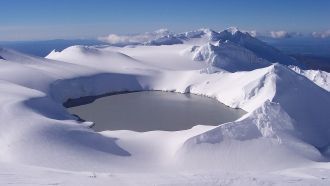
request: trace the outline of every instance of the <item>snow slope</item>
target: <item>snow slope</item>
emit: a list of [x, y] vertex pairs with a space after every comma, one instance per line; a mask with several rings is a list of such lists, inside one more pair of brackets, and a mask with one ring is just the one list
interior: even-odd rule
[[190, 51], [194, 61], [206, 61], [210, 66], [220, 68], [230, 72], [241, 71], [247, 71], [263, 67], [269, 66], [271, 63], [257, 56], [252, 52], [246, 49], [241, 47], [236, 44], [227, 40], [224, 42], [220, 42], [215, 45], [208, 43], [206, 45], [198, 46], [193, 46]]
[[235, 43], [240, 45], [249, 50], [250, 50], [260, 57], [274, 63], [280, 63], [286, 65], [299, 65], [299, 63], [295, 59], [285, 55], [275, 48], [254, 37], [253, 37], [247, 33], [244, 33], [234, 28], [235, 29], [231, 28], [228, 29], [223, 31], [219, 33], [219, 37], [223, 40], [228, 40]]
[[291, 66], [290, 68], [299, 74], [300, 74], [306, 77], [316, 84], [322, 88], [323, 88], [328, 91], [330, 91], [330, 73], [324, 71], [318, 70], [303, 70], [298, 67], [294, 66]]
[[[239, 31], [232, 29], [220, 33], [204, 29], [175, 36], [184, 43], [158, 46], [140, 45], [122, 47], [108, 46], [96, 46], [92, 47], [78, 46], [70, 47], [60, 52], [54, 51], [45, 58], [38, 58], [2, 48], [0, 54], [6, 60], [0, 59], [0, 128], [0, 184], [32, 185], [41, 184], [72, 185], [153, 185], [157, 184], [172, 185], [259, 185], [263, 184], [296, 185], [330, 185], [328, 156], [330, 140], [330, 93], [315, 84], [307, 78], [281, 64], [272, 64], [270, 60], [262, 57], [256, 52], [260, 49], [254, 51], [230, 38], [223, 41], [222, 37], [238, 37]], [[198, 125], [188, 130], [171, 132], [163, 131], [138, 132], [128, 131], [105, 131], [98, 133], [89, 128], [91, 122], [78, 122], [62, 105], [67, 99], [113, 92], [138, 90], [157, 90], [194, 93], [211, 97], [231, 107], [245, 109], [248, 113], [238, 120], [217, 126]]]

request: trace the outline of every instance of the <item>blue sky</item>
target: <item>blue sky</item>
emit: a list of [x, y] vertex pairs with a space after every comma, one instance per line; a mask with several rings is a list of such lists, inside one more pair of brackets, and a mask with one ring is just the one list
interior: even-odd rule
[[204, 27], [207, 27], [220, 30], [231, 26], [235, 26], [245, 30], [256, 30], [260, 32], [275, 30], [297, 31], [298, 32], [307, 33], [316, 31], [321, 32], [330, 29], [330, 0], [324, 0], [212, 0], [164, 0], [160, 1], [154, 0], [43, 0], [1, 0], [0, 7], [0, 40], [34, 40], [64, 38], [91, 38], [112, 33], [120, 34], [135, 33], [155, 30], [161, 28], [167, 28], [173, 31], [182, 31]]

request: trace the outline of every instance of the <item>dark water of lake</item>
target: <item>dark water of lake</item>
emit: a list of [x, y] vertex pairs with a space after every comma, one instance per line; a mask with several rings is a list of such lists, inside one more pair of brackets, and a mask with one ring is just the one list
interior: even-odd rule
[[173, 131], [189, 129], [196, 125], [217, 125], [238, 119], [240, 117], [247, 112], [240, 109], [232, 109], [213, 99], [201, 96], [190, 94], [183, 94], [170, 92], [152, 91], [145, 91], [141, 92], [137, 92], [112, 95], [96, 99], [94, 102], [88, 104], [67, 108], [71, 114], [75, 114], [82, 118], [82, 119], [95, 122], [95, 126], [92, 128], [96, 131], [115, 130], [130, 130], [143, 132], [156, 130]]

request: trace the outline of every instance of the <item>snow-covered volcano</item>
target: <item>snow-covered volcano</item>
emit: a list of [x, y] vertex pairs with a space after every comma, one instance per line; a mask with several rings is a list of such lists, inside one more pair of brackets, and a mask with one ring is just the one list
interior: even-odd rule
[[[221, 183], [230, 183], [238, 185], [269, 184], [278, 183], [282, 185], [293, 183], [300, 185], [329, 185], [330, 166], [328, 162], [330, 138], [330, 93], [321, 87], [328, 87], [329, 83], [325, 77], [324, 82], [315, 84], [307, 73], [298, 74], [299, 69], [292, 70], [285, 65], [297, 65], [297, 61], [247, 34], [232, 28], [220, 32], [204, 29], [177, 34], [163, 30], [138, 36], [113, 36], [105, 38], [117, 41], [118, 46], [73, 46], [59, 52], [53, 51], [44, 59], [23, 54], [7, 49], [0, 49], [0, 100], [0, 150], [0, 184], [7, 184], [19, 179], [21, 184], [29, 183], [33, 184], [100, 185], [125, 185], [129, 184], [146, 185], [164, 184], [185, 185], [215, 185]], [[171, 132], [163, 131], [138, 132], [128, 131], [105, 131], [98, 133], [89, 128], [90, 123], [76, 121], [76, 117], [69, 114], [62, 104], [68, 99], [114, 92], [139, 90], [154, 90], [173, 91], [183, 93], [188, 92], [213, 98], [233, 108], [241, 108], [249, 113], [236, 121], [214, 126], [199, 125], [188, 130]]]

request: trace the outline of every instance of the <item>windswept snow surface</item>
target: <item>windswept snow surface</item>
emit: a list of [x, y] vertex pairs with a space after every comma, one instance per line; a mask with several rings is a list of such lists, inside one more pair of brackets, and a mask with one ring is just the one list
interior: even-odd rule
[[[6, 49], [0, 49], [0, 56], [7, 60], [0, 59], [0, 185], [187, 185], [330, 185], [330, 165], [327, 160], [330, 153], [330, 93], [317, 85], [304, 76], [281, 64], [293, 64], [294, 60], [250, 36], [232, 28], [218, 33], [208, 29], [169, 35], [166, 30], [159, 31], [163, 36], [150, 40], [143, 40], [143, 44], [132, 45], [123, 47], [107, 46], [72, 46], [60, 52], [53, 51], [45, 58], [37, 58]], [[231, 107], [245, 109], [248, 113], [238, 120], [216, 126], [198, 125], [188, 130], [170, 132], [164, 131], [135, 132], [126, 130], [95, 132], [89, 128], [91, 122], [78, 122], [75, 117], [69, 114], [62, 104], [68, 99], [114, 92], [138, 90], [154, 90], [173, 91], [183, 93], [188, 92], [211, 97]], [[164, 42], [174, 37], [182, 42]]]

